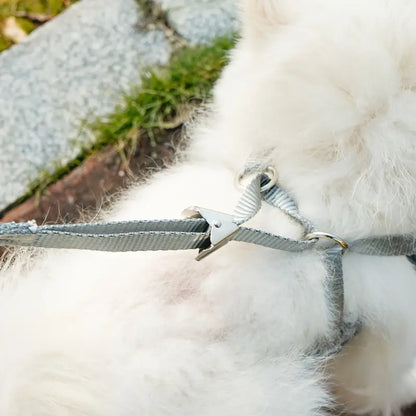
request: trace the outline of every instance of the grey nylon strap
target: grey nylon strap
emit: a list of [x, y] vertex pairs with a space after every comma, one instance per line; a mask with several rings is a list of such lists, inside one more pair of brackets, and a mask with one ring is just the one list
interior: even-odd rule
[[388, 256], [399, 256], [403, 255], [410, 256], [416, 253], [416, 237], [409, 235], [394, 235], [390, 236], [374, 237], [356, 240], [349, 244], [349, 249], [354, 252], [367, 255]]
[[[121, 252], [125, 251], [170, 250], [201, 249], [209, 243], [209, 225], [204, 218], [193, 219], [142, 221], [54, 225], [38, 226], [34, 223], [0, 223], [0, 244], [7, 245], [28, 246], [50, 248], [58, 248]], [[229, 239], [258, 245], [271, 248], [293, 252], [301, 252], [314, 246], [317, 242], [313, 240], [295, 240], [254, 229], [244, 227], [240, 227]], [[247, 187], [238, 203], [233, 216], [234, 223], [239, 225], [249, 220], [260, 210], [262, 197], [260, 189], [262, 180], [261, 175], [257, 175]], [[299, 217], [294, 202], [290, 200], [288, 213], [285, 209], [285, 204], [279, 203], [279, 207], [290, 216]], [[272, 204], [274, 199], [270, 197]]]
[[324, 251], [323, 256], [323, 260], [327, 270], [326, 289], [326, 293], [328, 297], [328, 301], [333, 317], [332, 333], [329, 336], [319, 340], [316, 345], [313, 353], [317, 355], [322, 355], [331, 356], [336, 354], [353, 338], [357, 335], [361, 328], [361, 323], [347, 318], [344, 312], [344, 291], [343, 272], [342, 259], [344, 251], [340, 244]]
[[178, 250], [193, 249], [201, 247], [206, 239], [209, 238], [208, 225], [204, 219], [184, 219], [180, 220], [138, 221], [120, 222], [37, 226], [32, 223], [22, 223], [18, 224], [10, 223], [0, 224], [0, 244], [7, 245], [28, 246], [50, 248], [64, 248], [105, 251], [118, 251], [116, 252], [151, 250]]
[[[304, 229], [306, 234], [316, 231], [316, 229], [312, 223], [307, 219], [300, 214], [297, 205], [293, 199], [286, 192], [282, 190], [279, 186], [275, 185], [268, 190], [264, 192], [262, 196], [265, 202], [279, 209], [300, 224]], [[261, 183], [263, 184], [266, 178], [261, 178], [263, 179]]]
[[234, 221], [238, 226], [246, 222], [257, 214], [261, 207], [262, 198], [261, 189], [261, 176], [257, 175], [248, 185], [245, 189], [243, 194], [238, 202], [233, 214]]
[[[182, 250], [191, 249], [198, 249], [204, 247], [209, 239], [208, 224], [204, 219], [185, 219], [178, 220], [135, 221], [112, 223], [96, 223], [65, 225], [53, 225], [37, 226], [32, 223], [0, 223], [0, 244], [4, 245], [75, 249], [120, 252], [129, 251]], [[266, 247], [294, 252], [300, 252], [310, 248], [314, 245], [316, 241], [299, 241], [241, 226], [236, 233], [229, 238], [232, 240], [250, 243]]]
[[[335, 247], [325, 250], [323, 260], [326, 267], [329, 278], [326, 280], [327, 291], [330, 295], [331, 299], [331, 304], [337, 305], [337, 309], [333, 311], [334, 315], [334, 319], [337, 327], [340, 327], [343, 321], [344, 299], [344, 286], [343, 279], [338, 277], [343, 276], [342, 258], [343, 254], [343, 250], [341, 246], [335, 246]], [[334, 275], [337, 278], [333, 278]]]

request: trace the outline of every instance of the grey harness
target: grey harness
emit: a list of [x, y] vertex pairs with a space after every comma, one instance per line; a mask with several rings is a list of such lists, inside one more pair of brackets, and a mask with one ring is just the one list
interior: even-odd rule
[[[335, 311], [334, 332], [328, 339], [320, 340], [312, 353], [331, 355], [336, 353], [360, 331], [360, 322], [350, 321], [344, 314], [344, 298], [342, 260], [343, 253], [347, 250], [364, 255], [387, 256], [408, 256], [413, 263], [416, 258], [416, 237], [409, 235], [400, 235], [373, 237], [347, 242], [331, 234], [318, 232], [311, 222], [301, 215], [294, 200], [276, 184], [271, 181], [270, 176], [265, 173], [256, 173], [244, 192], [232, 216], [207, 209], [194, 207], [185, 211], [189, 218], [174, 220], [135, 221], [37, 226], [35, 222], [17, 223], [0, 223], [0, 245], [23, 246], [108, 251], [113, 252], [199, 249], [197, 260], [202, 259], [231, 241], [238, 241], [290, 252], [302, 252], [306, 250], [321, 250], [327, 271], [327, 288], [331, 310]], [[282, 211], [304, 228], [305, 239], [296, 240], [246, 227], [242, 225], [255, 216], [261, 207], [263, 201]], [[317, 243], [323, 238], [331, 240], [332, 244], [324, 249]]]

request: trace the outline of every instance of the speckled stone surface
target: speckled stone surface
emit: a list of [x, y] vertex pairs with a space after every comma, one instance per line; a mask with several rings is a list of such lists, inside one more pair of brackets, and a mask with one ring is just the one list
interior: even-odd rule
[[167, 14], [167, 18], [170, 26], [191, 44], [205, 44], [211, 42], [214, 38], [227, 35], [238, 30], [239, 26], [238, 19], [238, 9], [236, 4], [236, 0], [154, 0]]
[[123, 94], [139, 81], [140, 67], [168, 63], [171, 47], [162, 31], [139, 32], [136, 25], [142, 20], [134, 0], [83, 0], [29, 36], [26, 41], [0, 54], [0, 212], [27, 191], [27, 185], [46, 169], [53, 170], [56, 165], [65, 163], [77, 155], [82, 143], [92, 139], [85, 127], [85, 120], [91, 119], [111, 113]]

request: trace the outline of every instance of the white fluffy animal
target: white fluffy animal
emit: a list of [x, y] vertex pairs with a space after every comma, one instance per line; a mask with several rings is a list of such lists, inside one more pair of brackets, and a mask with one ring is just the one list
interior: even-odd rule
[[[344, 256], [345, 312], [363, 323], [363, 330], [334, 358], [309, 357], [306, 353], [316, 341], [330, 332], [332, 315], [324, 288], [326, 273], [319, 251], [293, 254], [242, 243], [232, 242], [200, 263], [194, 260], [194, 251], [120, 254], [50, 250], [26, 263], [21, 260], [1, 272], [0, 315], [0, 414], [6, 416], [254, 416], [325, 415], [332, 407], [358, 414], [391, 415], [416, 399], [416, 380], [412, 368], [416, 353], [416, 269], [403, 257], [371, 257], [347, 252]], [[277, 170], [280, 185], [294, 197], [301, 212], [320, 229], [350, 240], [377, 235], [416, 233], [416, 2], [411, 0], [246, 0], [243, 6], [243, 35], [215, 91], [215, 100], [210, 114], [196, 129], [183, 162], [155, 176], [149, 184], [131, 190], [108, 216], [113, 220], [180, 217], [181, 210], [192, 204], [231, 213], [240, 195], [234, 179], [252, 155], [267, 154], [267, 162]], [[301, 229], [275, 208], [265, 205], [252, 222], [259, 229], [302, 239]]]

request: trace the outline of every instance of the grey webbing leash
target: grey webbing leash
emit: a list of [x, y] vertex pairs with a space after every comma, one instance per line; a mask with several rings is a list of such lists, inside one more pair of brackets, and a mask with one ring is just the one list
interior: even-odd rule
[[[246, 188], [232, 215], [217, 212], [209, 209], [192, 207], [186, 211], [188, 218], [175, 220], [154, 220], [37, 226], [35, 222], [19, 223], [0, 223], [0, 245], [92, 250], [116, 252], [199, 249], [198, 261], [232, 241], [238, 241], [290, 252], [301, 252], [315, 248], [318, 249], [317, 243], [321, 238], [329, 239], [334, 244], [329, 248], [321, 249], [327, 273], [326, 285], [331, 309], [334, 313], [334, 333], [327, 339], [317, 341], [316, 353], [335, 354], [360, 331], [360, 323], [346, 319], [344, 315], [344, 299], [342, 259], [345, 250], [365, 255], [384, 256], [407, 256], [413, 263], [416, 258], [416, 237], [409, 235], [399, 235], [363, 238], [349, 243], [331, 234], [317, 231], [311, 222], [301, 215], [294, 200], [274, 182], [270, 176], [257, 170], [247, 172], [255, 176]], [[261, 208], [262, 201], [276, 207], [302, 226], [306, 237], [300, 241], [254, 229], [241, 226], [255, 216]]]
[[175, 220], [137, 221], [98, 223], [38, 226], [32, 222], [15, 224], [11, 223], [0, 224], [0, 244], [5, 245], [28, 246], [34, 247], [76, 249], [119, 252], [132, 251], [175, 250], [195, 249], [202, 247], [204, 242], [209, 236], [207, 222], [203, 219], [183, 219]]
[[[116, 222], [36, 226], [35, 222], [13, 223], [0, 223], [0, 246], [21, 246], [91, 250], [116, 252], [170, 250], [204, 249], [210, 241], [210, 223], [204, 218], [189, 218], [176, 220], [155, 220]], [[414, 260], [416, 249], [416, 238], [410, 235], [394, 235], [390, 236], [363, 238], [348, 244], [348, 250], [358, 254], [380, 256], [407, 256]], [[314, 247], [321, 236], [317, 233], [309, 234], [311, 240], [294, 240], [281, 236], [250, 228], [238, 226], [237, 230], [227, 238], [227, 241], [239, 241], [276, 249], [294, 252], [301, 252]], [[330, 239], [332, 235], [326, 234]], [[217, 214], [213, 211], [205, 210], [213, 213]]]
[[[206, 250], [212, 240], [209, 222], [203, 217], [177, 220], [136, 221], [63, 225], [52, 225], [38, 226], [32, 222], [22, 223], [0, 223], [0, 245], [7, 246], [24, 246], [49, 248], [77, 249], [116, 252], [200, 249], [201, 253]], [[218, 242], [222, 245], [230, 240], [245, 242], [272, 248], [295, 252], [303, 251], [314, 245], [314, 241], [299, 241], [245, 227], [238, 227], [231, 236], [225, 236], [226, 241], [222, 239]], [[217, 217], [217, 213], [209, 211], [211, 213]], [[215, 244], [215, 249], [219, 248], [219, 244]]]

